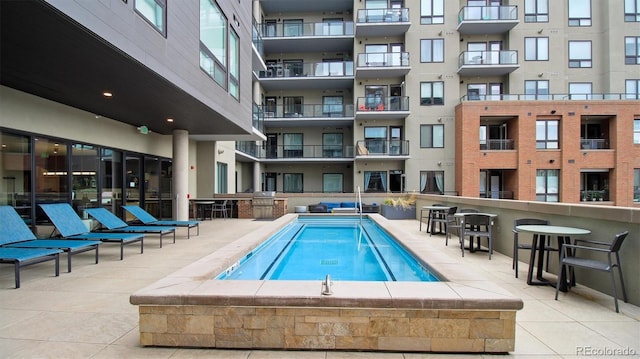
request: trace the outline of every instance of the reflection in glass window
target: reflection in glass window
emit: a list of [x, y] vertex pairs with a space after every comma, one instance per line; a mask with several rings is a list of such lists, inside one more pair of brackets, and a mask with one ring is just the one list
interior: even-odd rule
[[525, 99], [529, 100], [542, 99], [549, 99], [549, 80], [525, 80]]
[[544, 61], [549, 60], [549, 37], [534, 37], [532, 38], [525, 38], [525, 61]]
[[543, 202], [559, 202], [559, 170], [548, 170], [540, 169], [536, 171], [536, 200]]
[[303, 193], [303, 173], [283, 173], [283, 192], [288, 193]]
[[91, 145], [79, 144], [72, 144], [71, 149], [72, 177], [72, 204], [78, 215], [84, 218], [88, 217], [83, 209], [98, 206], [98, 186], [97, 186], [99, 162], [99, 156], [97, 148]]
[[166, 13], [166, 0], [135, 0], [135, 6], [134, 4], [135, 11], [139, 14], [152, 25], [158, 31], [162, 34], [166, 36], [166, 29], [165, 25]]
[[343, 174], [339, 173], [323, 173], [323, 193], [343, 193]]
[[433, 24], [444, 24], [444, 0], [421, 0], [420, 15], [420, 23], [424, 25]]
[[221, 86], [226, 89], [227, 87], [226, 71], [227, 33], [227, 20], [221, 10], [213, 0], [200, 0], [200, 67]]
[[549, 13], [548, 0], [525, 0], [525, 22], [549, 22]]
[[30, 140], [28, 136], [17, 135], [5, 133], [0, 130], [0, 143], [2, 146], [0, 149], [0, 171], [1, 175], [0, 184], [0, 204], [14, 207], [19, 214], [27, 224], [32, 224], [32, 211], [33, 207], [30, 200], [31, 192], [31, 168], [30, 166], [32, 153], [31, 149]]
[[239, 38], [235, 31], [231, 30], [230, 32], [229, 45], [229, 93], [235, 98], [239, 101], [239, 95], [240, 87], [239, 83], [240, 69]]
[[444, 148], [444, 125], [439, 124], [435, 125], [420, 125], [420, 148]]
[[559, 149], [559, 121], [555, 120], [537, 120], [536, 123], [536, 149]]
[[364, 171], [364, 184], [365, 192], [387, 192], [387, 171]]
[[591, 41], [569, 41], [569, 68], [588, 68], [592, 67]]
[[421, 46], [421, 62], [425, 63], [436, 62], [444, 62], [444, 39], [422, 39], [420, 44]]
[[625, 21], [630, 22], [640, 22], [640, 0], [625, 0], [625, 7], [624, 11], [625, 15]]
[[640, 37], [625, 37], [625, 64], [640, 64]]
[[420, 106], [440, 105], [444, 105], [444, 82], [422, 82], [420, 89]]
[[633, 80], [626, 80], [625, 83], [625, 98], [628, 99], [640, 99], [640, 79], [635, 79]]
[[569, 19], [568, 26], [591, 26], [591, 0], [569, 0], [568, 5]]
[[[66, 142], [39, 137], [35, 141], [34, 157], [36, 170], [34, 174], [35, 180], [35, 187], [34, 189], [36, 201], [35, 206], [44, 203], [50, 203], [67, 202], [70, 195], [68, 181], [68, 145]], [[47, 222], [48, 218], [40, 211], [36, 211], [36, 223]]]
[[634, 144], [640, 144], [640, 119], [634, 119], [633, 130], [634, 140]]
[[582, 100], [591, 99], [592, 89], [592, 83], [569, 83], [569, 98], [573, 100]]

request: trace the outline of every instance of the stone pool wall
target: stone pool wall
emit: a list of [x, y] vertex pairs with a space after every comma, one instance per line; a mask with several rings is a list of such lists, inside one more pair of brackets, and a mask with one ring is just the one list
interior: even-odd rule
[[467, 310], [348, 308], [240, 307], [214, 306], [140, 306], [140, 340], [142, 345], [148, 346], [285, 349], [391, 351], [462, 352], [495, 352], [502, 353], [515, 350], [515, 311], [483, 310]]

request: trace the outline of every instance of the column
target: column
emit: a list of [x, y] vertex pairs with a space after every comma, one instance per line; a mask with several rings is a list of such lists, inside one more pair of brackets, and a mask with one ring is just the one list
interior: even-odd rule
[[173, 192], [172, 194], [174, 202], [174, 211], [173, 215], [176, 220], [189, 220], [189, 201], [187, 197], [188, 193], [189, 161], [189, 146], [188, 131], [184, 130], [173, 130], [173, 153], [172, 168], [173, 166], [172, 179]]
[[260, 163], [258, 162], [254, 162], [253, 167], [253, 184], [254, 192], [262, 190], [261, 185], [261, 172]]

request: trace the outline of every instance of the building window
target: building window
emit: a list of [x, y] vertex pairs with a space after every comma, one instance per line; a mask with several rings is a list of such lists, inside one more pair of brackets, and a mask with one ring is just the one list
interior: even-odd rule
[[625, 16], [625, 21], [630, 22], [640, 22], [640, 0], [625, 0], [625, 10], [624, 8]]
[[633, 202], [640, 202], [640, 169], [634, 169], [634, 175], [633, 196]]
[[364, 184], [365, 192], [387, 192], [387, 171], [364, 171]]
[[633, 133], [634, 143], [635, 144], [640, 144], [640, 119], [634, 119]]
[[421, 0], [421, 6], [420, 10], [421, 12], [421, 16], [420, 20], [422, 25], [435, 24], [444, 24], [444, 0]]
[[559, 120], [536, 120], [536, 149], [559, 149]]
[[591, 99], [592, 89], [592, 83], [569, 83], [569, 98], [572, 100], [586, 100]]
[[525, 61], [545, 61], [549, 60], [549, 37], [534, 37], [532, 38], [525, 38]]
[[228, 166], [226, 163], [216, 162], [217, 171], [216, 188], [216, 193], [228, 193]]
[[549, 80], [525, 80], [525, 99], [530, 100], [537, 100], [535, 99], [544, 100], [549, 99]]
[[628, 99], [640, 99], [640, 79], [635, 79], [633, 80], [626, 80], [625, 87], [625, 98]]
[[134, 4], [135, 11], [139, 14], [159, 32], [165, 36], [166, 36], [166, 0], [136, 0]]
[[420, 89], [420, 106], [440, 105], [444, 105], [444, 82], [422, 82]]
[[588, 68], [592, 67], [591, 41], [569, 41], [569, 68]]
[[283, 133], [283, 158], [299, 158], [303, 157], [303, 133]]
[[540, 169], [536, 171], [536, 200], [543, 202], [559, 202], [559, 170], [548, 170]]
[[422, 39], [421, 42], [421, 62], [425, 63], [438, 62], [444, 62], [444, 39]]
[[323, 133], [323, 137], [322, 154], [323, 158], [339, 158], [343, 157], [343, 133]]
[[549, 22], [549, 13], [548, 0], [525, 0], [525, 22]]
[[387, 127], [365, 127], [364, 131], [365, 147], [369, 154], [382, 154], [386, 153]]
[[420, 148], [444, 148], [444, 125], [438, 124], [440, 125], [420, 125]]
[[429, 193], [444, 194], [444, 171], [420, 171], [420, 193]]
[[640, 64], [640, 37], [625, 37], [625, 64]]
[[591, 26], [591, 0], [569, 0], [568, 5], [569, 20], [568, 25], [571, 26]]
[[343, 174], [339, 173], [323, 173], [323, 193], [343, 193]]
[[228, 25], [227, 20], [221, 10], [213, 0], [200, 0], [200, 67], [221, 86], [226, 89], [227, 85], [227, 27]]
[[239, 38], [235, 31], [231, 30], [230, 32], [229, 45], [229, 93], [235, 98], [239, 101], [239, 93], [240, 89], [239, 80], [240, 71], [239, 46]]
[[303, 193], [303, 173], [283, 173], [283, 192], [288, 193]]

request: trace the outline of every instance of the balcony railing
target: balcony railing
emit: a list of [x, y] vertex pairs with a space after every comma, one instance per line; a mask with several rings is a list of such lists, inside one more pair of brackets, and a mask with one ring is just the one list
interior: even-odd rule
[[331, 62], [309, 63], [281, 63], [268, 66], [266, 71], [260, 71], [259, 76], [261, 78], [281, 78], [304, 77], [340, 77], [353, 76], [353, 62], [349, 61], [345, 62]]
[[236, 141], [235, 144], [235, 149], [246, 154], [257, 158], [259, 154], [259, 150], [260, 146], [256, 145], [256, 141]]
[[609, 148], [607, 139], [582, 139], [580, 140], [581, 144], [581, 149], [607, 149]]
[[353, 36], [354, 34], [354, 27], [353, 22], [346, 22], [333, 21], [329, 22], [284, 23], [262, 23], [262, 37], [267, 38], [298, 37], [308, 37]]
[[253, 120], [252, 125], [253, 127], [261, 132], [264, 132], [264, 114], [261, 108], [258, 104], [254, 103], [253, 102], [252, 122]]
[[264, 57], [264, 45], [261, 33], [260, 32], [260, 26], [255, 19], [253, 19], [252, 36], [252, 40], [254, 44], [254, 45], [262, 57]]
[[370, 96], [368, 97], [361, 97], [357, 98], [357, 111], [361, 112], [362, 111], [409, 111], [409, 97], [405, 96], [394, 96], [386, 97]]
[[357, 141], [356, 148], [356, 156], [377, 156], [381, 155], [396, 156], [409, 156], [409, 140], [393, 140], [371, 139], [367, 140], [363, 140]]
[[296, 105], [285, 108], [281, 106], [274, 108], [264, 107], [264, 113], [265, 119], [276, 118], [323, 118], [330, 117], [334, 118], [347, 117], [354, 117], [354, 105], [350, 104], [306, 104], [302, 105]]
[[357, 59], [357, 67], [405, 67], [409, 66], [409, 52], [391, 52], [389, 53], [364, 53], [358, 54]]
[[263, 150], [261, 149], [258, 157], [268, 159], [309, 159], [313, 158], [320, 159], [325, 158], [329, 159], [344, 158], [353, 158], [353, 146], [337, 145], [278, 145], [276, 146], [266, 146]]
[[459, 11], [458, 18], [459, 23], [466, 21], [484, 21], [491, 22], [499, 20], [518, 20], [517, 6], [465, 6]]
[[357, 23], [394, 23], [409, 22], [409, 9], [404, 8], [400, 9], [396, 8], [388, 8], [386, 9], [364, 9], [358, 10], [357, 19]]
[[480, 150], [514, 150], [514, 140], [510, 139], [488, 139], [480, 142]]
[[640, 99], [637, 94], [610, 93], [592, 94], [565, 94], [497, 94], [487, 95], [469, 94], [461, 97], [461, 102], [468, 101], [506, 101], [539, 100], [563, 100], [561, 101], [570, 100], [636, 100]]
[[581, 201], [585, 202], [588, 201], [609, 201], [609, 191], [607, 190], [588, 190], [584, 191], [581, 191]]
[[518, 65], [517, 51], [513, 50], [503, 50], [501, 51], [468, 51], [462, 52], [459, 56], [459, 66], [472, 65]]

